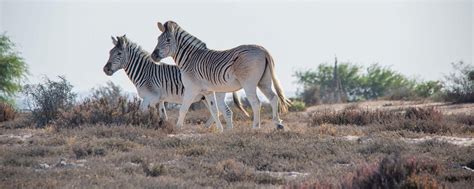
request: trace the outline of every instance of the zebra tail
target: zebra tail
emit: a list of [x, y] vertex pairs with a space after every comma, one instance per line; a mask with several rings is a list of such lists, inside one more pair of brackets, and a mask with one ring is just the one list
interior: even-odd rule
[[233, 100], [236, 105], [240, 111], [241, 110], [247, 117], [251, 117], [250, 116], [247, 111], [243, 108], [241, 101], [237, 93], [235, 92], [232, 93], [233, 97]]
[[290, 100], [285, 96], [283, 90], [279, 81], [276, 76], [274, 69], [274, 63], [273, 59], [269, 53], [267, 52], [266, 51], [267, 58], [266, 56], [267, 65], [271, 73], [273, 84], [278, 96], [279, 102], [279, 111], [283, 113], [287, 112], [288, 111], [288, 107], [292, 104]]

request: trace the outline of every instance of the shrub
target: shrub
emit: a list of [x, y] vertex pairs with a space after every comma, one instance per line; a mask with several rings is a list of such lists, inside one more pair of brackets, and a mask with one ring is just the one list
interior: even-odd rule
[[447, 76], [445, 76], [446, 89], [445, 90], [444, 100], [447, 101], [460, 103], [465, 102], [474, 102], [474, 80], [471, 79], [471, 76], [474, 69], [474, 65], [467, 64], [461, 61], [457, 63], [451, 63], [455, 71]]
[[424, 82], [418, 83], [415, 87], [414, 91], [418, 97], [427, 98], [439, 93], [442, 90], [443, 86], [441, 82], [439, 81], [426, 81]]
[[304, 90], [297, 95], [302, 99], [302, 101], [305, 103], [309, 105], [313, 105], [322, 103], [319, 86], [305, 86]]
[[125, 97], [119, 97], [116, 103], [111, 102], [105, 98], [101, 98], [97, 100], [89, 98], [86, 99], [81, 103], [66, 111], [61, 111], [56, 122], [59, 127], [75, 127], [81, 125], [87, 124], [124, 125], [137, 125], [154, 128], [161, 128], [168, 133], [172, 132], [172, 125], [159, 119], [159, 111], [154, 107], [149, 107], [148, 111], [140, 111], [140, 101], [137, 97], [129, 102]]
[[343, 181], [343, 188], [437, 188], [441, 187], [435, 176], [439, 174], [444, 168], [441, 163], [426, 157], [401, 157], [397, 154], [385, 157], [381, 162], [359, 167], [355, 172], [347, 176]]
[[97, 101], [102, 99], [106, 100], [109, 104], [117, 104], [121, 98], [125, 98], [126, 99], [127, 97], [119, 86], [110, 81], [108, 81], [105, 86], [101, 86], [97, 88], [93, 88], [92, 91], [92, 95], [90, 98]]
[[401, 121], [402, 120], [425, 120], [440, 121], [443, 117], [441, 112], [433, 108], [414, 108], [409, 108], [398, 110], [363, 110], [355, 108], [347, 108], [340, 111], [334, 111], [316, 112], [311, 115], [311, 125], [320, 125], [325, 123], [330, 124], [343, 125], [347, 125], [352, 124], [361, 126], [371, 124], [388, 124]]
[[370, 126], [370, 128], [380, 131], [386, 130], [389, 131], [396, 131], [405, 130], [414, 132], [431, 133], [468, 133], [474, 131], [474, 129], [471, 125], [473, 120], [469, 115], [453, 115], [445, 116], [439, 111], [433, 108], [415, 108], [409, 108], [394, 110], [371, 110], [349, 109], [345, 109], [338, 111], [334, 111], [316, 112], [311, 115], [310, 119], [309, 126], [324, 126], [325, 124], [344, 125]]
[[302, 101], [296, 100], [292, 100], [292, 104], [289, 108], [289, 111], [295, 112], [304, 111], [306, 110], [306, 106], [304, 102]]
[[362, 126], [362, 125], [366, 125], [372, 123], [380, 123], [382, 124], [394, 119], [395, 114], [391, 112], [378, 110], [373, 111], [356, 109], [345, 109], [341, 111], [334, 111], [316, 112], [312, 114], [310, 124], [314, 126], [324, 124], [348, 125], [351, 124]]
[[217, 173], [224, 179], [229, 182], [245, 181], [246, 180], [252, 178], [252, 170], [248, 167], [246, 167], [243, 163], [239, 162], [236, 161], [232, 159], [228, 159], [220, 162], [217, 164], [216, 169]]
[[16, 111], [15, 110], [11, 105], [4, 102], [0, 102], [0, 122], [13, 120], [14, 119], [16, 115]]
[[58, 76], [59, 81], [55, 81], [45, 78], [43, 83], [38, 84], [34, 85], [26, 85], [24, 88], [24, 92], [28, 99], [28, 103], [32, 109], [32, 113], [34, 122], [36, 122], [37, 126], [41, 127], [47, 124], [51, 121], [57, 119], [59, 114], [61, 110], [66, 111], [72, 108], [73, 104], [75, 100], [76, 94], [72, 92], [73, 86], [62, 76]]
[[146, 176], [155, 177], [163, 175], [167, 173], [167, 171], [166, 167], [162, 164], [156, 165], [154, 164], [142, 163], [142, 168]]

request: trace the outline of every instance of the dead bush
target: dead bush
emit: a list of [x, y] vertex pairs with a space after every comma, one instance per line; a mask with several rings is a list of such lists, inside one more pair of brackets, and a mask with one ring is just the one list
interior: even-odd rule
[[347, 108], [340, 111], [334, 111], [316, 112], [311, 115], [311, 120], [310, 125], [314, 126], [316, 125], [320, 125], [325, 123], [329, 124], [344, 125], [357, 125], [361, 126], [371, 124], [388, 124], [392, 123], [396, 121], [405, 120], [427, 120], [440, 121], [443, 117], [441, 112], [433, 108], [429, 108], [425, 109], [421, 108], [408, 108], [400, 110], [363, 110], [356, 108]]
[[379, 110], [369, 111], [371, 110], [349, 109], [345, 109], [340, 111], [334, 111], [316, 112], [311, 115], [311, 120], [310, 125], [313, 126], [324, 124], [347, 125], [352, 124], [361, 126], [366, 125], [372, 123], [387, 123], [391, 120], [395, 120], [397, 115], [392, 113], [393, 112]]
[[16, 111], [15, 110], [11, 105], [4, 102], [0, 102], [0, 122], [13, 120], [14, 119], [16, 115]]
[[105, 156], [107, 153], [106, 149], [103, 147], [89, 143], [85, 143], [87, 144], [78, 144], [73, 146], [72, 149], [72, 150], [75, 155], [76, 159], [80, 159], [84, 158], [88, 156]]
[[234, 160], [233, 159], [229, 159], [220, 162], [217, 164], [216, 169], [218, 175], [227, 181], [230, 182], [244, 181], [252, 178], [253, 174], [252, 175], [253, 171], [250, 168], [246, 166], [242, 163]]
[[365, 110], [348, 108], [338, 111], [334, 111], [316, 112], [311, 115], [309, 126], [316, 126], [328, 124], [341, 125], [346, 125], [369, 126], [374, 129], [380, 130], [387, 130], [391, 131], [406, 130], [414, 132], [431, 133], [457, 133], [470, 132], [474, 130], [471, 126], [474, 119], [469, 116], [458, 115], [444, 116], [440, 111], [433, 108], [417, 108], [412, 107], [408, 108], [391, 110]]
[[142, 168], [146, 176], [155, 177], [161, 176], [166, 174], [167, 172], [167, 171], [166, 167], [162, 164], [157, 165], [153, 164], [146, 163], [142, 163]]
[[355, 172], [350, 174], [344, 178], [342, 183], [344, 188], [439, 188], [443, 187], [439, 183], [436, 177], [444, 168], [441, 163], [430, 158], [424, 157], [402, 157], [398, 154], [394, 154], [386, 157], [379, 162], [362, 166], [358, 168]]
[[23, 92], [27, 96], [29, 105], [32, 110], [33, 119], [36, 123], [38, 127], [42, 127], [45, 125], [58, 118], [60, 111], [68, 111], [73, 105], [75, 100], [76, 94], [71, 91], [73, 87], [63, 76], [58, 76], [59, 81], [55, 81], [45, 78], [43, 83], [41, 83], [34, 85], [26, 85]]
[[86, 99], [81, 103], [75, 106], [70, 111], [61, 111], [59, 117], [56, 121], [56, 124], [62, 127], [67, 127], [69, 128], [87, 124], [123, 125], [138, 125], [150, 128], [164, 128], [168, 132], [172, 132], [172, 130], [170, 131], [169, 123], [165, 123], [160, 120], [159, 113], [155, 107], [149, 107], [148, 111], [140, 111], [140, 101], [137, 97], [129, 102], [125, 97], [120, 97], [115, 104], [104, 98], [98, 100]]

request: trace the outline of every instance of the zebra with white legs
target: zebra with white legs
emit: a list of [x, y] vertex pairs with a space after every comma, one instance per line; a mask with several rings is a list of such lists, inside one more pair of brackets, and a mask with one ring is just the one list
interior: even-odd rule
[[[267, 50], [260, 46], [254, 45], [243, 45], [227, 50], [220, 51], [208, 49], [205, 43], [190, 34], [183, 29], [176, 23], [172, 21], [168, 21], [164, 25], [158, 22], [158, 28], [162, 33], [158, 38], [158, 42], [151, 56], [155, 61], [159, 61], [164, 58], [169, 57], [173, 58], [181, 72], [183, 84], [186, 88], [182, 105], [179, 112], [177, 127], [182, 127], [184, 118], [193, 99], [200, 94], [204, 94], [211, 108], [212, 115], [218, 120], [216, 108], [212, 103], [213, 98], [213, 92], [229, 92], [236, 91], [242, 88], [244, 89], [253, 111], [253, 127], [256, 128], [260, 127], [260, 102], [257, 96], [257, 86], [271, 102], [273, 121], [279, 128], [283, 128], [279, 114], [279, 109], [282, 113], [286, 111], [291, 102], [285, 97], [278, 80], [275, 75], [273, 60]], [[276, 91], [276, 94], [272, 89], [272, 84]]]
[[[124, 70], [137, 89], [139, 95], [143, 100], [140, 107], [143, 111], [150, 105], [154, 105], [159, 103], [160, 118], [167, 121], [167, 117], [164, 102], [182, 103], [185, 89], [182, 82], [180, 72], [177, 66], [160, 63], [156, 63], [149, 57], [149, 53], [141, 49], [142, 48], [130, 41], [124, 36], [112, 38], [114, 46], [110, 51], [110, 57], [103, 69], [106, 74], [110, 76], [114, 74], [117, 70], [124, 69]], [[218, 107], [223, 113], [228, 127], [232, 127], [232, 112], [229, 107], [225, 104], [225, 93], [218, 93], [216, 103]], [[244, 114], [248, 116], [247, 112], [243, 108], [236, 93], [233, 93], [234, 97], [234, 101], [239, 109], [243, 111]], [[197, 102], [203, 99], [203, 95], [192, 98], [191, 102]], [[212, 115], [205, 124], [208, 128], [214, 121]]]

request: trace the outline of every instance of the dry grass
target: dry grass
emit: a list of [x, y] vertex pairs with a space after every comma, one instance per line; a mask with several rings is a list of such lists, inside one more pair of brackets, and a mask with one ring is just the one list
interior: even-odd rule
[[6, 103], [0, 102], [0, 122], [9, 121], [14, 119], [15, 118], [16, 112], [12, 106]]
[[[223, 133], [214, 133], [212, 129], [203, 129], [203, 124], [209, 113], [205, 110], [192, 111], [187, 117], [187, 124], [182, 130], [172, 130], [173, 124], [165, 123], [158, 127], [149, 126], [147, 122], [139, 123], [115, 121], [125, 118], [111, 118], [112, 121], [91, 122], [92, 118], [71, 125], [66, 118], [76, 117], [77, 112], [70, 117], [66, 116], [61, 117], [68, 125], [63, 125], [58, 121], [41, 129], [22, 125], [26, 122], [4, 124], [0, 125], [0, 188], [207, 188], [272, 188], [280, 186], [291, 188], [441, 188], [472, 188], [474, 184], [474, 174], [462, 166], [473, 167], [474, 149], [470, 146], [462, 146], [435, 140], [413, 143], [406, 142], [400, 137], [420, 137], [434, 134], [467, 136], [472, 137], [472, 119], [467, 114], [445, 115], [431, 109], [418, 109], [410, 111], [370, 111], [364, 112], [357, 106], [347, 109], [345, 115], [353, 116], [345, 118], [337, 113], [310, 114], [306, 112], [292, 112], [282, 116], [289, 130], [277, 131], [266, 114], [261, 130], [250, 129], [251, 120], [237, 117], [234, 129]], [[462, 125], [446, 131], [426, 132], [396, 124], [393, 117], [411, 121], [430, 121]], [[317, 116], [325, 116], [321, 125], [313, 124]], [[376, 116], [385, 116], [392, 121], [388, 122]], [[176, 116], [177, 112], [171, 110], [168, 115]], [[356, 118], [361, 115], [370, 117], [372, 119]], [[353, 140], [345, 136], [358, 136]], [[90, 113], [78, 111], [85, 116]], [[90, 107], [81, 110], [93, 111]], [[170, 123], [176, 120], [173, 116]]]
[[474, 128], [473, 126], [474, 120], [473, 116], [466, 114], [445, 115], [440, 111], [434, 108], [427, 108], [411, 107], [399, 109], [381, 110], [376, 109], [376, 110], [363, 109], [351, 107], [338, 111], [328, 111], [314, 112], [311, 116], [309, 126], [324, 126], [325, 124], [346, 125], [354, 125], [367, 127], [367, 126], [375, 128], [378, 131], [407, 131], [432, 134], [470, 134], [474, 133]]

